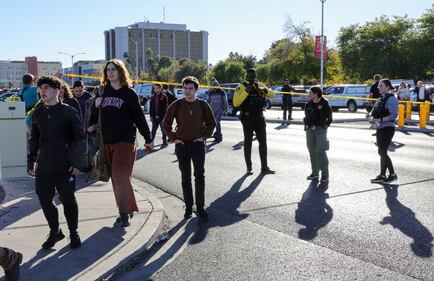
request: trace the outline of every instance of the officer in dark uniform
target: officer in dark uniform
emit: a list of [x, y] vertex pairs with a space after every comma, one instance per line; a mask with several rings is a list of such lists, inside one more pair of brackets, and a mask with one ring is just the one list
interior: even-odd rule
[[270, 169], [267, 164], [266, 124], [263, 112], [267, 102], [267, 98], [273, 98], [274, 94], [271, 90], [267, 89], [264, 85], [256, 80], [256, 71], [253, 67], [247, 70], [246, 81], [239, 84], [235, 92], [233, 102], [234, 106], [240, 108], [240, 119], [243, 127], [244, 139], [244, 155], [248, 174], [252, 174], [251, 148], [252, 144], [253, 132], [255, 132], [259, 145], [259, 150], [261, 162], [261, 174], [274, 174], [275, 172]]
[[[282, 99], [283, 119], [285, 124], [287, 120], [291, 120], [292, 120], [292, 95], [290, 94], [284, 94], [289, 92], [293, 91], [293, 88], [289, 86], [289, 82], [287, 81], [285, 81], [282, 88], [282, 92], [284, 92], [285, 93], [282, 95]], [[287, 119], [287, 115], [288, 115], [288, 119]]]

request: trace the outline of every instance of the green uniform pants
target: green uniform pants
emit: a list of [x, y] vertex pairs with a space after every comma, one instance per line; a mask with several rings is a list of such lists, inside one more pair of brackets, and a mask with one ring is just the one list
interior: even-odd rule
[[329, 163], [328, 158], [326, 152], [329, 148], [329, 144], [327, 138], [327, 130], [322, 127], [311, 127], [306, 130], [307, 147], [309, 152], [311, 164], [312, 174], [318, 176], [321, 170], [321, 176], [325, 177], [329, 177], [329, 171], [328, 167]]

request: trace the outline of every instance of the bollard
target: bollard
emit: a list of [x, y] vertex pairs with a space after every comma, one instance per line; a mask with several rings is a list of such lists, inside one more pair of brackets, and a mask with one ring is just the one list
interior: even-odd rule
[[420, 104], [419, 115], [419, 127], [424, 129], [425, 127], [426, 129], [426, 115], [425, 117], [426, 112], [426, 108], [424, 104]]
[[430, 102], [428, 101], [425, 102], [426, 108], [426, 121], [428, 122], [430, 119]]
[[398, 126], [399, 128], [403, 128], [404, 126], [404, 107], [406, 107], [402, 104], [399, 104], [398, 109]]
[[406, 104], [406, 120], [411, 120], [412, 108], [412, 103], [411, 101], [407, 101]]

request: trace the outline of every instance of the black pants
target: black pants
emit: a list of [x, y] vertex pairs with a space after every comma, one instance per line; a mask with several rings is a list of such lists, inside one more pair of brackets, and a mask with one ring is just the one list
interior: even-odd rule
[[388, 151], [389, 145], [390, 145], [395, 132], [395, 128], [393, 127], [383, 127], [385, 128], [377, 129], [376, 138], [378, 149], [378, 154], [379, 154], [381, 158], [380, 163], [381, 167], [381, 171], [380, 174], [382, 175], [386, 175], [386, 170], [388, 169], [390, 174], [394, 174], [394, 170], [392, 162], [390, 158], [387, 153]]
[[268, 168], [267, 161], [267, 152], [266, 131], [266, 127], [265, 118], [262, 116], [248, 116], [242, 115], [240, 118], [243, 127], [244, 139], [244, 155], [247, 169], [252, 169], [251, 153], [253, 134], [254, 131], [256, 133], [256, 137], [259, 143], [259, 151], [262, 169]]
[[285, 121], [292, 118], [292, 102], [288, 103], [286, 103], [284, 102], [282, 106], [283, 112], [283, 120]]
[[167, 140], [166, 136], [161, 125], [163, 119], [159, 118], [153, 118], [152, 121], [152, 139], [154, 142], [155, 137], [158, 127], [160, 127], [162, 134], [162, 138], [164, 144], [165, 142], [166, 144]]
[[77, 231], [78, 223], [78, 207], [74, 192], [75, 192], [75, 183], [69, 172], [60, 172], [60, 173], [37, 170], [36, 173], [35, 184], [36, 190], [42, 209], [51, 231], [57, 231], [59, 227], [58, 211], [53, 201], [56, 189], [60, 197], [64, 208], [64, 214], [66, 218], [69, 230], [71, 232]]
[[193, 162], [195, 182], [195, 193], [196, 205], [197, 209], [202, 209], [204, 206], [205, 176], [204, 178], [205, 169], [204, 171], [205, 157], [205, 146], [204, 142], [186, 142], [183, 144], [176, 144], [175, 148], [175, 152], [179, 163], [179, 168], [181, 172], [182, 178], [182, 183], [183, 195], [186, 206], [186, 208], [191, 210], [193, 203], [193, 198], [191, 178], [191, 162]]

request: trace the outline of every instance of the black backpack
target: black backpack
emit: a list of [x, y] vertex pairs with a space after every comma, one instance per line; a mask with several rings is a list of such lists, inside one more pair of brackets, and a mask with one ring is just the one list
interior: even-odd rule
[[392, 96], [395, 96], [392, 94], [388, 94], [383, 97], [380, 97], [376, 102], [374, 105], [373, 109], [372, 109], [370, 114], [375, 118], [382, 118], [387, 116], [391, 114], [390, 113], [389, 111], [385, 106], [386, 104], [388, 99]]
[[[262, 114], [262, 113], [264, 109], [267, 105], [266, 93], [263, 92], [259, 87], [257, 82], [254, 83], [253, 91], [248, 93], [249, 95], [244, 102], [240, 105], [241, 111], [248, 112], [252, 114]], [[247, 82], [243, 82], [242, 84], [246, 87], [248, 86]]]

